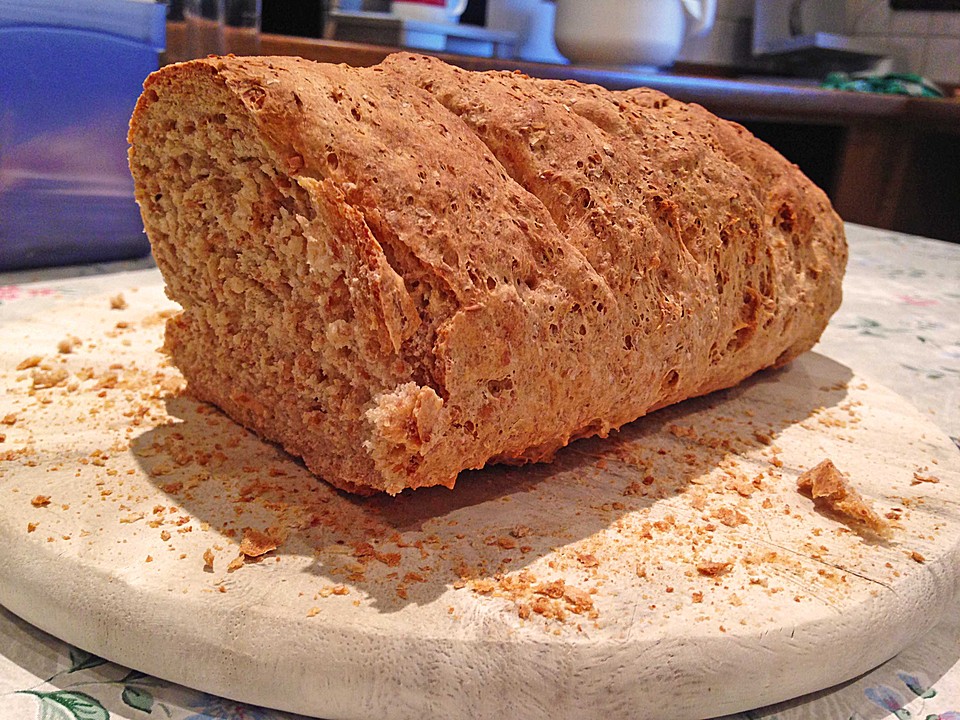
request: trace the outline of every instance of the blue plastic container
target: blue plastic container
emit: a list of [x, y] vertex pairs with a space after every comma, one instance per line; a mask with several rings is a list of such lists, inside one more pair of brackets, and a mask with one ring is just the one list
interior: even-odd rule
[[166, 4], [141, 0], [0, 0], [0, 270], [140, 257], [150, 251], [133, 196], [133, 185], [127, 164], [127, 126], [144, 78], [157, 67], [165, 38]]

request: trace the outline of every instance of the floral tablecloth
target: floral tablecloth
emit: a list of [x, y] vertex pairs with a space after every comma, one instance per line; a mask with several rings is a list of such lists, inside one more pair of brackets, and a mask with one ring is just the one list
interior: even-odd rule
[[[960, 246], [848, 224], [850, 257], [843, 304], [816, 350], [897, 391], [925, 414], [960, 446]], [[39, 631], [0, 607], [0, 720], [142, 720], [153, 717], [175, 720], [293, 720], [293, 715], [217, 698], [110, 663]], [[846, 684], [782, 704], [732, 716], [725, 720], [960, 720], [960, 598], [956, 609], [925, 637], [877, 669]], [[100, 265], [0, 274], [0, 339], [4, 324], [82, 295], [103, 292], [118, 284], [125, 271], [152, 267], [150, 259]], [[649, 709], [659, 717], [670, 718], [670, 697], [664, 697], [660, 708]]]

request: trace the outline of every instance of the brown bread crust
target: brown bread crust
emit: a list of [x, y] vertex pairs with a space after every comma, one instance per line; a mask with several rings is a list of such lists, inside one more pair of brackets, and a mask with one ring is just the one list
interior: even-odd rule
[[545, 460], [574, 438], [606, 433], [658, 407], [735, 384], [761, 368], [784, 363], [813, 346], [839, 302], [846, 251], [842, 225], [825, 196], [788, 162], [740, 127], [650, 90], [616, 93], [581, 84], [535, 80], [511, 73], [469, 73], [428, 58], [403, 53], [372, 69], [325, 65], [292, 58], [213, 58], [165, 68], [149, 78], [131, 121], [131, 166], [146, 228], [170, 294], [185, 310], [168, 324], [167, 347], [195, 393], [306, 461], [307, 466], [338, 487], [362, 493], [453, 483], [459, 471], [495, 461]]

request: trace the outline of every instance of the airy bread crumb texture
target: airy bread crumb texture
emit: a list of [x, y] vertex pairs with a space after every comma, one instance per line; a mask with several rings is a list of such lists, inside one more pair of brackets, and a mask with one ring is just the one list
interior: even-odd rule
[[470, 73], [421, 56], [400, 54], [371, 69], [325, 65], [292, 58], [213, 58], [167, 67], [149, 77], [131, 123], [131, 165], [144, 223], [170, 295], [184, 310], [168, 322], [165, 346], [197, 397], [216, 403], [236, 420], [304, 459], [308, 468], [339, 488], [365, 493], [454, 483], [459, 472], [495, 461], [517, 463], [544, 460], [575, 438], [607, 433], [655, 409], [735, 384], [763, 367], [781, 365], [813, 346], [840, 300], [840, 283], [847, 256], [842, 226], [824, 194], [783, 158], [739, 126], [650, 90], [614, 92], [575, 83], [531, 79], [515, 73]]

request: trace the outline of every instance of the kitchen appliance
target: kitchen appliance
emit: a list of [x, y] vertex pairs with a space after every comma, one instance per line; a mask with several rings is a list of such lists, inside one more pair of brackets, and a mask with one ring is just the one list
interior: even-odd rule
[[887, 55], [886, 49], [878, 46], [876, 39], [852, 37], [845, 34], [847, 23], [844, 3], [833, 0], [755, 0], [752, 49], [754, 56], [811, 76], [822, 76], [827, 70], [863, 70], [875, 65]]

